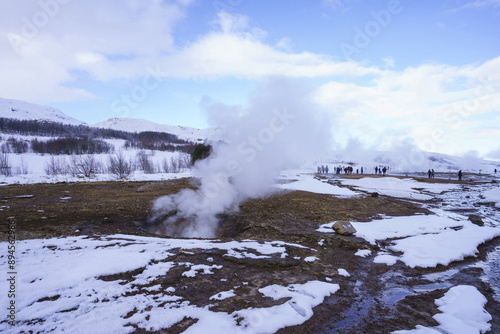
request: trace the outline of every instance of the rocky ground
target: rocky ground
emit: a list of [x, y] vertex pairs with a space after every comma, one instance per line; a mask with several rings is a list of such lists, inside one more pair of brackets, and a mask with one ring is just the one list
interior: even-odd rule
[[[426, 274], [457, 269], [460, 275], [454, 275], [458, 283], [475, 285], [486, 297], [493, 293], [480, 279], [480, 269], [465, 267], [463, 262], [430, 269], [409, 268], [399, 264], [392, 266], [373, 263], [373, 259], [353, 255], [360, 249], [377, 249], [365, 241], [354, 236], [326, 235], [317, 231], [320, 224], [338, 220], [370, 221], [383, 215], [403, 216], [429, 212], [413, 202], [383, 196], [373, 197], [369, 195], [353, 198], [343, 198], [300, 191], [276, 193], [265, 198], [250, 200], [242, 204], [239, 212], [221, 216], [219, 234], [221, 240], [248, 239], [263, 241], [279, 240], [301, 245], [306, 248], [288, 247], [288, 258], [274, 257], [263, 259], [225, 257], [221, 250], [192, 250], [186, 252], [179, 248], [169, 261], [190, 262], [196, 264], [211, 264], [224, 266], [212, 275], [197, 275], [193, 278], [181, 276], [183, 270], [170, 270], [168, 275], [150, 283], [177, 287], [175, 292], [196, 306], [207, 306], [209, 297], [220, 291], [226, 291], [238, 285], [237, 297], [211, 302], [213, 311], [231, 312], [243, 308], [270, 306], [284, 302], [262, 297], [257, 289], [273, 284], [285, 285], [332, 278], [340, 285], [340, 290], [314, 309], [314, 316], [302, 325], [283, 329], [278, 333], [388, 333], [394, 330], [413, 328], [417, 325], [432, 326], [438, 325], [432, 317], [438, 311], [433, 301], [443, 296], [447, 289], [446, 285], [429, 287], [430, 282], [421, 277]], [[194, 187], [192, 180], [182, 179], [162, 182], [113, 182], [12, 185], [0, 187], [1, 212], [0, 220], [6, 223], [9, 217], [16, 217], [17, 239], [45, 238], [74, 235], [128, 234], [150, 236], [148, 220], [153, 200], [163, 195], [175, 193], [186, 187]], [[196, 320], [186, 318], [173, 327], [160, 333], [180, 333]], [[500, 329], [496, 315], [500, 314], [499, 306], [489, 303], [486, 308], [493, 316], [493, 331]], [[100, 278], [104, 280], [129, 279], [138, 272], [128, 272]], [[482, 247], [480, 256], [484, 257], [489, 247], [496, 247], [500, 242], [496, 240]], [[308, 262], [301, 260], [312, 253], [317, 257], [318, 261]], [[350, 273], [349, 277], [338, 275], [340, 267]], [[7, 228], [5, 223], [0, 239], [5, 242]], [[413, 293], [415, 287], [425, 287], [417, 294]]]

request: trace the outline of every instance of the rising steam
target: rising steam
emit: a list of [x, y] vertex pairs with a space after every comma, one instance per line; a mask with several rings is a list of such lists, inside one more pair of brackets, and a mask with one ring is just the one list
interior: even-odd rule
[[191, 237], [214, 237], [218, 226], [218, 214], [238, 210], [239, 204], [246, 199], [262, 196], [270, 192], [279, 172], [285, 168], [294, 168], [318, 158], [330, 145], [330, 127], [325, 117], [320, 114], [311, 99], [309, 90], [298, 82], [280, 78], [273, 78], [260, 85], [250, 97], [247, 106], [229, 106], [206, 99], [202, 103], [214, 125], [223, 130], [225, 142], [215, 143], [210, 157], [195, 164], [193, 174], [201, 181], [197, 190], [185, 189], [174, 195], [164, 196], [155, 200], [153, 208], [154, 218], [167, 217], [163, 222], [164, 234]]

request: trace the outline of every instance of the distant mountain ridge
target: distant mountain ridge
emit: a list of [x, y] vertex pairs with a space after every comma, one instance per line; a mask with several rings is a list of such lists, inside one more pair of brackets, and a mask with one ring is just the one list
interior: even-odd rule
[[163, 124], [161, 124], [142, 119], [121, 117], [114, 117], [89, 126], [100, 128], [105, 128], [130, 132], [148, 131], [159, 132], [165, 132], [173, 134], [182, 139], [194, 141], [202, 141], [206, 139], [217, 140], [221, 139], [221, 134], [219, 130], [211, 128], [205, 129], [200, 129], [188, 127]]
[[85, 125], [86, 123], [75, 118], [69, 116], [57, 109], [50, 107], [33, 104], [24, 101], [0, 98], [0, 117], [9, 118], [13, 118], [23, 120], [41, 120], [61, 123], [75, 125]]
[[97, 128], [119, 130], [129, 132], [142, 132], [147, 131], [160, 132], [164, 132], [176, 135], [181, 139], [197, 142], [207, 140], [221, 140], [221, 134], [219, 130], [215, 129], [201, 129], [163, 124], [156, 123], [148, 120], [133, 118], [111, 118], [95, 124], [88, 124], [75, 118], [69, 116], [57, 109], [50, 107], [33, 104], [24, 101], [0, 98], [0, 117], [7, 118], [13, 118], [23, 120], [40, 120], [73, 125], [85, 125]]

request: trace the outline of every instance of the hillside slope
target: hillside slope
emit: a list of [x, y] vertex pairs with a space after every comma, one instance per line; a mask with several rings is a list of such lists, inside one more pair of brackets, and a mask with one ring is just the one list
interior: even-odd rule
[[179, 138], [196, 142], [199, 141], [204, 141], [205, 139], [214, 140], [219, 140], [221, 136], [220, 132], [216, 129], [202, 129], [180, 126], [176, 126], [156, 123], [148, 120], [133, 118], [111, 118], [90, 126], [101, 128], [106, 128], [130, 132], [152, 131], [157, 132], [167, 132], [178, 136]]
[[7, 99], [0, 98], [0, 117], [9, 118], [13, 118], [23, 120], [42, 120], [55, 122], [74, 125], [84, 125], [86, 123], [65, 114], [59, 110], [51, 107], [38, 105], [30, 103], [24, 101]]

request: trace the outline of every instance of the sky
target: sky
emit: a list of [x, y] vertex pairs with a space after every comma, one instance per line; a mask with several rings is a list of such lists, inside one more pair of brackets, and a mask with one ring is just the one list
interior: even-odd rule
[[339, 148], [348, 143], [381, 150], [408, 146], [434, 152], [475, 155], [500, 159], [500, 0], [292, 0], [288, 1], [238, 0], [86, 0], [45, 0], [33, 1], [1, 0], [0, 5], [0, 97], [51, 106], [90, 124], [114, 117], [142, 118], [160, 123], [204, 128], [212, 126], [201, 102], [207, 98], [229, 105], [245, 105], [250, 95], [263, 80], [276, 76], [303, 82], [310, 88], [313, 100], [332, 121], [333, 148]]

